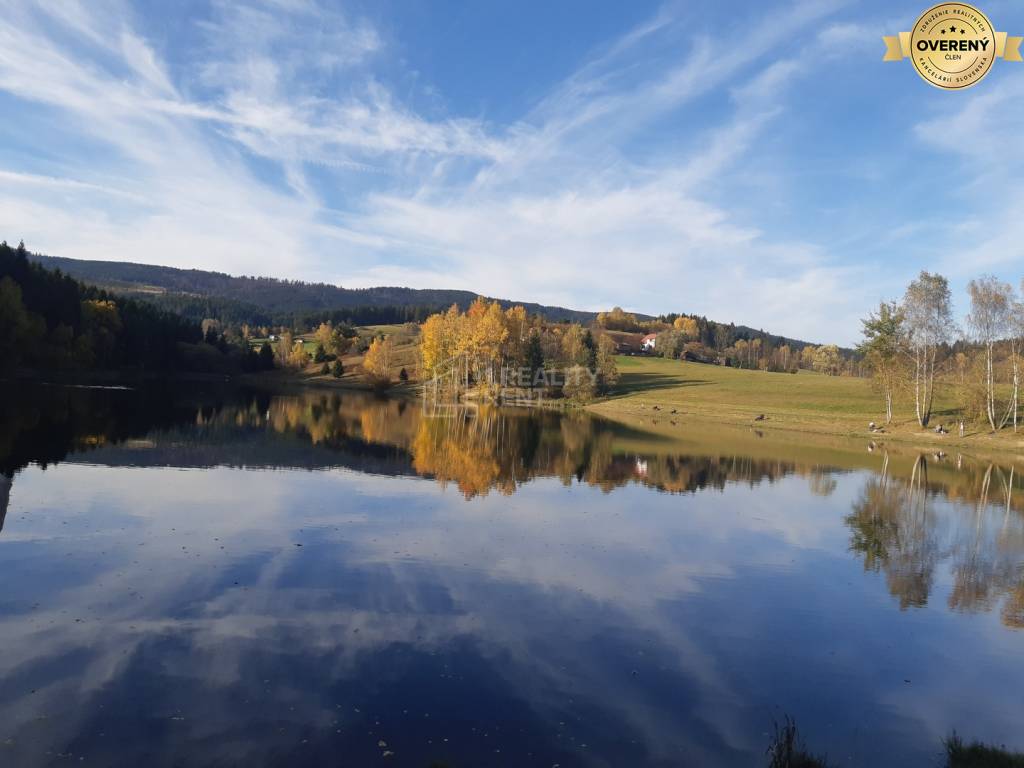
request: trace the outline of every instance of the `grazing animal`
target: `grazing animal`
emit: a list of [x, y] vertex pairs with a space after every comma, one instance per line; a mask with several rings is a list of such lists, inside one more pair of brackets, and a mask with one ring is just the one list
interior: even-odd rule
[[760, 414], [754, 418], [754, 421], [762, 421], [766, 420], [766, 416], [764, 414]]

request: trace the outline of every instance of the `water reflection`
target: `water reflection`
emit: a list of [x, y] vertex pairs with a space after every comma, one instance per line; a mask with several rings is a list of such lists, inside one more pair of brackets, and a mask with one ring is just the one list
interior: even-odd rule
[[[1013, 505], [1017, 469], [1000, 467], [988, 462], [960, 466], [961, 483], [934, 486], [929, 483], [929, 459], [919, 454], [908, 479], [890, 477], [887, 456], [880, 475], [866, 480], [847, 522], [851, 531], [851, 550], [862, 556], [865, 570], [884, 572], [890, 592], [903, 608], [927, 606], [933, 587], [937, 566], [948, 559], [953, 578], [953, 587], [948, 599], [949, 609], [971, 612], [984, 611], [1000, 606], [1002, 621], [1009, 627], [1020, 628], [1024, 603], [1024, 515]], [[934, 497], [939, 494], [968, 504], [955, 515], [943, 516], [934, 509]]]
[[2, 532], [9, 503], [11, 486], [12, 486], [12, 479], [6, 475], [0, 475], [0, 532]]
[[881, 477], [867, 480], [847, 522], [852, 532], [851, 549], [863, 556], [865, 570], [884, 571], [890, 592], [899, 600], [901, 609], [927, 605], [936, 566], [940, 558], [935, 516], [929, 513], [927, 481], [927, 462], [922, 456], [916, 459], [911, 478], [905, 482], [891, 478], [888, 473], [887, 458]]
[[[249, 465], [316, 467], [358, 462], [360, 456], [385, 460], [379, 467], [383, 473], [413, 473], [455, 486], [468, 499], [495, 491], [507, 495], [536, 477], [557, 477], [567, 484], [580, 481], [608, 491], [634, 482], [667, 492], [690, 492], [708, 487], [722, 489], [728, 483], [771, 483], [794, 473], [807, 478], [811, 492], [825, 498], [835, 491], [837, 473], [852, 469], [873, 469], [879, 473], [870, 496], [887, 496], [893, 471], [918, 489], [907, 498], [939, 492], [950, 500], [989, 505], [994, 481], [1007, 510], [1022, 511], [1022, 497], [1014, 498], [1013, 488], [1023, 482], [1015, 470], [959, 457], [954, 469], [943, 453], [931, 459], [904, 452], [891, 462], [889, 452], [872, 443], [878, 462], [852, 457], [860, 448], [789, 459], [779, 447], [753, 452], [750, 444], [723, 443], [710, 434], [688, 443], [577, 412], [564, 413], [483, 406], [450, 411], [443, 417], [426, 418], [418, 401], [383, 399], [355, 392], [310, 392], [287, 396], [232, 390], [211, 398], [209, 391], [191, 396], [150, 388], [127, 392], [50, 387], [12, 394], [0, 389], [8, 403], [18, 403], [0, 414], [0, 472], [8, 477], [30, 462], [44, 466], [71, 456], [78, 461], [95, 448], [108, 448], [96, 461], [180, 466]], [[263, 454], [247, 454], [243, 444], [258, 434], [281, 438]], [[939, 465], [943, 473], [929, 481], [929, 463]]]
[[[7, 396], [20, 405], [5, 410], [0, 425], [0, 531], [9, 502], [13, 473], [31, 462], [44, 466], [66, 459], [135, 466], [258, 466], [318, 468], [337, 466], [390, 475], [419, 475], [456, 488], [468, 500], [494, 491], [508, 496], [533, 479], [553, 476], [567, 486], [582, 482], [606, 492], [634, 483], [672, 493], [725, 488], [728, 483], [773, 483], [793, 473], [806, 477], [810, 492], [824, 498], [835, 492], [844, 457], [833, 456], [833, 465], [747, 456], [738, 451], [718, 451], [713, 440], [700, 445], [701, 452], [681, 453], [666, 439], [577, 412], [565, 413], [484, 406], [447, 411], [440, 417], [426, 417], [418, 401], [385, 399], [354, 392], [311, 392], [282, 396], [260, 392], [227, 390], [211, 397], [208, 387], [194, 393], [148, 388], [128, 392], [52, 386]], [[957, 583], [948, 605], [955, 610], [980, 611], [999, 605], [1007, 625], [1021, 627], [1024, 518], [1017, 469], [959, 458], [953, 471], [944, 456], [898, 455], [872, 445], [881, 465], [864, 481], [847, 521], [851, 534], [850, 550], [862, 557], [865, 570], [884, 573], [889, 590], [903, 609], [927, 605], [939, 563], [949, 560]], [[969, 519], [941, 520], [930, 504], [935, 495], [972, 507]], [[944, 470], [930, 479], [930, 463]], [[256, 435], [275, 437], [271, 442], [253, 440]]]
[[[809, 475], [816, 493], [827, 494], [834, 485], [828, 469], [775, 459], [758, 459], [736, 453], [697, 455], [664, 451], [657, 437], [585, 414], [484, 407], [456, 410], [441, 418], [424, 418], [419, 402], [382, 399], [356, 393], [311, 393], [289, 396], [241, 393], [234, 402], [188, 403], [163, 395], [62, 390], [51, 407], [44, 397], [0, 424], [0, 470], [8, 474], [30, 462], [44, 465], [105, 445], [109, 450], [88, 460], [139, 465], [168, 463], [183, 466], [346, 466], [377, 458], [379, 471], [389, 474], [413, 473], [455, 486], [467, 500], [494, 491], [507, 495], [536, 477], [557, 477], [564, 483], [583, 482], [608, 491], [634, 482], [669, 492], [689, 492], [708, 487], [721, 489], [729, 482], [773, 482], [794, 472]], [[256, 433], [280, 438], [270, 445], [246, 446]], [[631, 441], [641, 444], [626, 451], [620, 444]]]
[[574, 414], [479, 408], [426, 419], [418, 404], [341, 392], [273, 396], [260, 392], [184, 393], [41, 390], [9, 397], [23, 406], [0, 413], [0, 503], [7, 516], [0, 553], [9, 588], [0, 603], [0, 743], [13, 765], [48, 765], [60, 756], [111, 764], [324, 764], [343, 756], [354, 764], [415, 765], [735, 765], [759, 764], [765, 745], [761, 735], [782, 712], [794, 714], [829, 754], [852, 764], [895, 765], [925, 762], [951, 727], [1014, 746], [1024, 672], [1018, 665], [1024, 568], [1020, 474], [1010, 467], [845, 443], [738, 434], [657, 433]]

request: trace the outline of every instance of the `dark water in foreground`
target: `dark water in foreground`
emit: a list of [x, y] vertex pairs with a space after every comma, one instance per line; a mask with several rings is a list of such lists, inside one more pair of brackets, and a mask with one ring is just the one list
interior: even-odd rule
[[692, 437], [685, 423], [624, 427], [581, 415], [485, 410], [427, 419], [417, 403], [378, 400], [354, 393], [276, 397], [239, 393], [198, 396], [18, 385], [4, 389], [0, 414], [0, 765], [66, 765], [620, 766], [761, 765], [773, 722], [793, 715], [812, 748], [839, 765], [933, 765], [949, 731], [1024, 750], [1024, 489], [1017, 469], [962, 457], [925, 455], [850, 442], [776, 439], [742, 431]]

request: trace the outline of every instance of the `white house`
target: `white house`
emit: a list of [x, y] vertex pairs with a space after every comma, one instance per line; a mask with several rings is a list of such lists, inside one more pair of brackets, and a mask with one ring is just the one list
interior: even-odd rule
[[651, 333], [644, 336], [641, 341], [641, 349], [646, 352], [655, 350], [656, 338], [656, 334]]

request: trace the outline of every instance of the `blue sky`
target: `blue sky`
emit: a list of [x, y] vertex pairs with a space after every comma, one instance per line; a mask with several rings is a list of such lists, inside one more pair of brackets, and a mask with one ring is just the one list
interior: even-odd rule
[[[592, 309], [618, 305], [641, 312], [694, 312], [815, 341], [855, 342], [863, 314], [882, 298], [896, 298], [920, 268], [949, 276], [959, 312], [966, 312], [965, 282], [987, 272], [1019, 285], [1021, 278], [1024, 65], [999, 61], [983, 83], [965, 92], [944, 92], [926, 85], [907, 62], [883, 63], [882, 35], [908, 30], [926, 3], [889, 2], [487, 2], [276, 0], [158, 2], [1, 0], [0, 35], [0, 233], [54, 256], [135, 261], [332, 282], [351, 287], [386, 285], [463, 288], [491, 295]], [[1024, 6], [1003, 0], [982, 5], [998, 29], [1024, 35]]]

